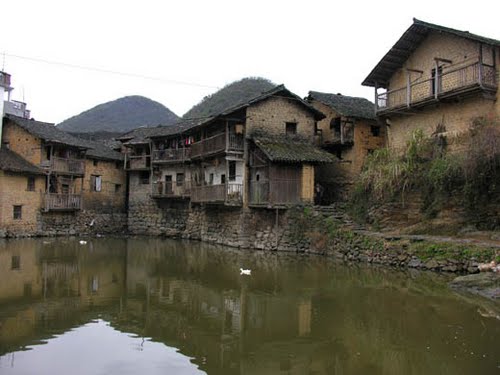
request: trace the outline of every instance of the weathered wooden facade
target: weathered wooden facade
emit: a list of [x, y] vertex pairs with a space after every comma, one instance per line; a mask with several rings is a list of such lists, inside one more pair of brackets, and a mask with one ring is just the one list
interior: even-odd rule
[[376, 113], [388, 126], [388, 144], [391, 148], [398, 149], [403, 148], [412, 130], [421, 129], [427, 136], [436, 135], [455, 136], [465, 133], [469, 129], [473, 119], [478, 117], [489, 118], [498, 118], [500, 114], [500, 106], [497, 100], [500, 56], [500, 41], [453, 29], [425, 22], [415, 19], [413, 23], [363, 81], [363, 85], [375, 87], [375, 99]]
[[[133, 168], [131, 164], [127, 165], [130, 180], [130, 196], [136, 198], [142, 194], [144, 199], [154, 198], [159, 206], [173, 200], [182, 200], [194, 205], [266, 208], [284, 207], [313, 202], [314, 194], [314, 165], [332, 162], [334, 157], [314, 146], [315, 125], [324, 115], [302, 99], [289, 91], [282, 85], [256, 96], [252, 99], [229, 108], [208, 118], [192, 120], [183, 120], [173, 126], [159, 127], [130, 134], [121, 138], [125, 147], [133, 150], [133, 156], [141, 153], [141, 157], [150, 160], [149, 168]], [[146, 179], [146, 169], [150, 177], [149, 195], [144, 195], [148, 189], [133, 181], [142, 180], [135, 175], [142, 173]]]

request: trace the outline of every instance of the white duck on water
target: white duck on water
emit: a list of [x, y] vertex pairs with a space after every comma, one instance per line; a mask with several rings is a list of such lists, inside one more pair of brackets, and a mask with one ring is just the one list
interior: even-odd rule
[[240, 275], [251, 275], [251, 271], [250, 269], [246, 269], [240, 268]]

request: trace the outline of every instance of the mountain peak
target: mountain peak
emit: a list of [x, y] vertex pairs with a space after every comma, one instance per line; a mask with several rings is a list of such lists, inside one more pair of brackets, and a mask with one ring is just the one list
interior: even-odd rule
[[57, 125], [60, 129], [70, 132], [86, 133], [102, 131], [123, 133], [134, 129], [143, 126], [171, 125], [180, 118], [162, 104], [145, 97], [137, 95], [132, 95], [124, 97], [98, 105], [77, 115], [65, 120]]

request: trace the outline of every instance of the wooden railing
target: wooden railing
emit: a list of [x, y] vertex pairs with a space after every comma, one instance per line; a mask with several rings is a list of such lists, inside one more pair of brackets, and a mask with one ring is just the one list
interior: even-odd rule
[[125, 161], [126, 169], [129, 170], [140, 170], [149, 169], [150, 167], [150, 156], [148, 155], [143, 155], [135, 156], [126, 154], [125, 157]]
[[72, 194], [68, 194], [47, 193], [45, 196], [45, 211], [54, 210], [81, 210], [81, 195]]
[[229, 139], [228, 150], [231, 151], [243, 151], [244, 147], [244, 138], [242, 134], [229, 133]]
[[197, 203], [222, 203], [234, 205], [240, 205], [242, 202], [243, 192], [243, 188], [242, 184], [232, 183], [228, 183], [224, 184], [210, 185], [192, 187], [191, 192], [191, 201]]
[[226, 137], [225, 133], [220, 133], [220, 134], [213, 136], [192, 144], [191, 149], [192, 149], [191, 154], [192, 157], [196, 157], [203, 156], [220, 152], [224, 151], [226, 148]]
[[82, 159], [74, 159], [68, 158], [52, 157], [50, 161], [50, 167], [51, 171], [57, 172], [59, 173], [68, 174], [83, 175], [85, 170], [85, 161]]
[[191, 148], [183, 148], [176, 149], [153, 150], [153, 162], [182, 162], [190, 159], [191, 155]]
[[153, 183], [153, 189], [152, 193], [153, 197], [158, 198], [177, 198], [186, 197], [190, 196], [191, 190], [190, 185], [190, 181], [185, 181], [181, 183], [173, 182], [166, 182], [161, 181]]
[[253, 181], [250, 184], [250, 192], [249, 203], [252, 205], [290, 205], [297, 204], [301, 202], [300, 192], [301, 184], [299, 180], [272, 180], [268, 181], [259, 182]]
[[220, 152], [226, 151], [243, 151], [244, 144], [244, 140], [243, 135], [239, 134], [230, 133], [226, 143], [226, 133], [221, 133], [216, 135], [202, 140], [191, 145], [191, 158], [206, 156]]
[[381, 93], [377, 93], [376, 100], [377, 111], [383, 111], [394, 108], [399, 108], [410, 107], [424, 102], [430, 99], [437, 99], [461, 93], [468, 89], [496, 89], [497, 85], [495, 67], [483, 64], [477, 61], [467, 65], [458, 67], [451, 67], [440, 74], [435, 75], [435, 77], [416, 81], [404, 87], [391, 90]]

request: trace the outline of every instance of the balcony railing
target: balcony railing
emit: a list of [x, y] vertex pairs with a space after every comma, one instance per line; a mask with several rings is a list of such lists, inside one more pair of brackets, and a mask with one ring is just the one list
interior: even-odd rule
[[191, 201], [195, 203], [219, 203], [231, 205], [241, 205], [243, 196], [243, 188], [242, 184], [234, 183], [227, 183], [225, 184], [211, 185], [191, 187]]
[[386, 112], [392, 110], [401, 110], [422, 105], [430, 101], [442, 99], [469, 92], [478, 91], [495, 91], [497, 86], [495, 67], [483, 64], [478, 62], [459, 67], [452, 67], [432, 78], [416, 81], [404, 87], [391, 90], [378, 94], [376, 99], [377, 112]]
[[126, 169], [129, 170], [145, 170], [150, 169], [150, 156], [148, 155], [141, 155], [137, 156], [129, 155], [125, 154], [125, 161]]
[[153, 150], [153, 162], [181, 162], [189, 160], [191, 156], [191, 148], [181, 148], [177, 149]]
[[221, 133], [214, 136], [207, 138], [195, 143], [191, 147], [191, 158], [207, 156], [221, 152], [228, 151], [243, 151], [244, 140], [242, 134], [238, 134], [230, 133], [228, 137], [227, 146], [226, 145], [226, 133]]
[[153, 183], [153, 187], [152, 196], [156, 198], [180, 198], [189, 197], [191, 193], [190, 181], [185, 181], [181, 183], [179, 182], [166, 182], [161, 181]]
[[81, 195], [72, 194], [68, 194], [47, 193], [45, 196], [45, 211], [56, 210], [81, 210]]
[[82, 159], [74, 159], [68, 158], [52, 157], [50, 161], [50, 167], [51, 171], [63, 174], [83, 175], [85, 170], [85, 161]]
[[291, 205], [298, 204], [302, 201], [300, 195], [301, 185], [300, 180], [290, 179], [292, 180], [274, 180], [259, 182], [252, 181], [250, 184], [250, 190], [249, 205], [255, 205], [269, 206], [278, 205]]

